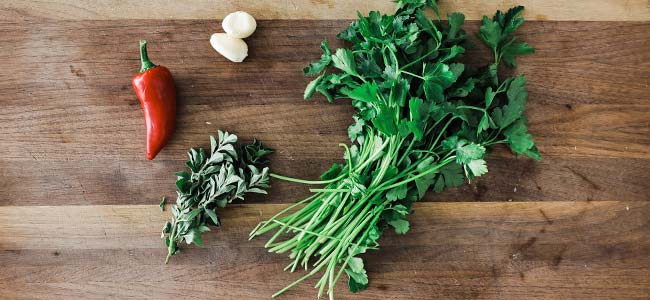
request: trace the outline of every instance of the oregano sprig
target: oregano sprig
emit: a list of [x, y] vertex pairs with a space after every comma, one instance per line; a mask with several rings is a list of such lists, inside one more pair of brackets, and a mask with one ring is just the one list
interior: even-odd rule
[[165, 261], [167, 263], [170, 257], [178, 252], [178, 244], [183, 241], [189, 244], [193, 243], [199, 246], [203, 246], [202, 233], [209, 231], [211, 226], [220, 226], [221, 222], [217, 215], [216, 210], [237, 199], [243, 200], [246, 193], [255, 193], [266, 194], [265, 189], [269, 187], [269, 170], [267, 166], [260, 169], [260, 165], [268, 162], [266, 156], [274, 151], [266, 148], [257, 140], [250, 144], [243, 145], [238, 151], [235, 147], [238, 139], [236, 135], [226, 132], [218, 131], [218, 137], [210, 136], [210, 150], [207, 154], [204, 149], [191, 149], [188, 153], [189, 160], [185, 163], [190, 171], [181, 171], [176, 173], [177, 201], [171, 209], [173, 219], [164, 225], [161, 236], [164, 240], [168, 250], [168, 254]]

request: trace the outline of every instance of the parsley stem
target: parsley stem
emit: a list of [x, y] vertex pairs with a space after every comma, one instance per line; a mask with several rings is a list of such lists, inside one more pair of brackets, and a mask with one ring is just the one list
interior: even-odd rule
[[282, 210], [276, 214], [266, 221], [262, 222], [259, 223], [252, 231], [249, 235], [249, 240], [253, 239], [255, 236], [260, 235], [268, 231], [260, 232], [259, 233], [260, 227], [265, 227], [264, 225], [274, 220], [281, 215], [298, 206], [317, 197], [317, 195], [313, 195], [311, 196], [306, 198], [293, 204]]
[[[389, 140], [387, 140], [381, 145], [380, 149], [375, 152], [371, 157], [364, 161], [360, 166], [355, 169], [357, 172], [361, 170], [378, 158], [382, 153], [382, 151], [386, 146], [388, 144]], [[340, 176], [339, 176], [339, 177], [343, 178]]]
[[280, 295], [286, 291], [310, 277], [316, 274], [323, 267], [322, 265], [320, 266], [315, 268], [309, 273], [282, 289], [272, 295], [272, 299]]
[[[305, 227], [306, 228], [310, 228], [316, 221], [317, 223], [320, 216], [327, 207], [329, 205], [321, 205], [310, 220], [309, 221]], [[336, 197], [337, 194], [327, 194], [326, 198], [323, 200], [323, 204], [329, 204], [332, 198]], [[296, 239], [299, 241], [305, 236], [304, 232], [298, 235]], [[342, 184], [338, 185], [341, 186]]]
[[433, 53], [443, 49], [450, 49], [448, 48], [439, 48], [439, 44], [436, 48], [423, 55], [400, 68], [400, 72], [405, 72], [402, 70], [404, 70], [413, 65], [428, 57], [429, 55], [433, 54]]
[[404, 155], [399, 159], [396, 165], [397, 166], [401, 165], [402, 161], [406, 158], [411, 151], [411, 150], [415, 143], [416, 139], [414, 138], [412, 138], [410, 143], [406, 150], [404, 151]]
[[281, 222], [277, 220], [273, 220], [273, 222], [278, 223], [276, 224], [282, 225], [299, 232], [303, 232], [319, 237], [329, 239], [340, 241], [342, 241], [341, 239], [333, 236], [329, 236], [321, 234], [308, 230], [290, 225], [286, 223]]
[[397, 183], [395, 183], [386, 187], [380, 188], [379, 188], [375, 191], [380, 191], [387, 190], [391, 189], [415, 180], [420, 178], [433, 172], [436, 171], [442, 167], [455, 160], [456, 156], [454, 155], [444, 160], [439, 164], [434, 167], [430, 168], [423, 172], [419, 174], [407, 179]]
[[455, 116], [454, 116], [449, 119], [449, 120], [444, 126], [440, 132], [437, 137], [430, 146], [428, 150], [431, 151], [432, 151], [438, 142], [441, 138], [444, 133], [446, 133], [446, 130], [455, 119], [459, 117]]
[[498, 144], [507, 143], [507, 140], [503, 139], [505, 140], [501, 140], [493, 142], [492, 141], [486, 144], [487, 145], [491, 145]]
[[411, 76], [414, 77], [424, 80], [426, 80], [425, 78], [421, 76], [410, 72], [404, 71], [400, 71], [400, 72]]
[[506, 85], [504, 84], [508, 81], [505, 81], [501, 83], [497, 89], [495, 93], [499, 93], [507, 91], [506, 90]]
[[350, 189], [310, 189], [310, 192], [319, 193], [349, 193], [350, 191]]
[[[333, 284], [330, 285], [330, 290], [332, 290], [333, 292], [334, 285], [338, 280], [342, 274], [353, 255], [348, 255], [344, 263], [340, 268], [340, 270], [335, 279]], [[379, 221], [379, 217], [381, 216], [381, 213], [376, 213], [374, 220], [370, 223], [375, 224]], [[369, 234], [370, 230], [366, 230], [360, 240], [365, 240]]]
[[342, 178], [347, 174], [341, 174], [337, 177], [333, 179], [328, 180], [314, 181], [304, 180], [285, 176], [274, 173], [270, 173], [270, 177], [296, 183], [309, 184], [309, 185], [326, 184], [334, 182]]
[[440, 159], [440, 157], [436, 152], [428, 150], [414, 150], [411, 152], [416, 153], [424, 153], [429, 154], [434, 156], [438, 159]]
[[347, 159], [348, 163], [349, 170], [350, 174], [351, 174], [353, 170], [352, 167], [352, 162], [351, 158], [352, 156], [349, 148], [346, 144], [341, 143], [339, 146], [344, 148], [345, 150], [345, 158]]
[[462, 106], [457, 106], [456, 109], [469, 109], [481, 111], [485, 113], [486, 113], [486, 110], [482, 108], [473, 106], [464, 106], [460, 105]]
[[[350, 193], [346, 193], [341, 202], [338, 206], [333, 216], [328, 222], [325, 227], [328, 228], [334, 228], [335, 231], [339, 225], [335, 226], [331, 226], [335, 223], [335, 220], [339, 215], [341, 212], [347, 201], [350, 197]], [[316, 242], [324, 242], [324, 240], [320, 239]], [[334, 230], [326, 230], [325, 232], [329, 233], [330, 232]]]

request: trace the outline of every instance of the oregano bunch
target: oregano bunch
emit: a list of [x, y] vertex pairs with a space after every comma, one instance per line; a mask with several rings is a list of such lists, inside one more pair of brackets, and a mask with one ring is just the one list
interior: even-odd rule
[[189, 160], [185, 163], [190, 171], [181, 171], [176, 173], [177, 200], [171, 209], [173, 219], [165, 223], [161, 236], [165, 241], [168, 251], [165, 263], [173, 255], [178, 252], [178, 244], [183, 241], [189, 244], [193, 243], [199, 246], [203, 245], [202, 234], [210, 230], [210, 226], [220, 226], [221, 223], [216, 211], [237, 199], [243, 200], [246, 193], [255, 193], [266, 194], [265, 189], [269, 187], [269, 168], [260, 166], [268, 161], [266, 156], [273, 151], [266, 148], [257, 140], [242, 146], [238, 151], [235, 147], [238, 139], [236, 135], [226, 132], [218, 131], [218, 137], [210, 136], [211, 149], [208, 153], [201, 147], [198, 151], [192, 148], [188, 153]]

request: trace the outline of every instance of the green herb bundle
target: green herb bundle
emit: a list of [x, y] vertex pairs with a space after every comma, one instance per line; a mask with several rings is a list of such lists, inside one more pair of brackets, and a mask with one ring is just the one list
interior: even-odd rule
[[272, 152], [257, 141], [243, 146], [237, 151], [235, 147], [237, 136], [226, 132], [218, 131], [218, 139], [210, 136], [211, 150], [207, 154], [203, 148], [198, 150], [192, 149], [188, 152], [189, 160], [185, 162], [190, 171], [181, 171], [176, 173], [177, 198], [176, 203], [171, 209], [173, 217], [172, 221], [167, 221], [163, 228], [161, 237], [165, 239], [165, 243], [168, 249], [168, 254], [165, 262], [178, 251], [178, 244], [184, 240], [189, 244], [193, 243], [202, 247], [202, 233], [210, 230], [208, 226], [220, 226], [220, 220], [215, 212], [217, 208], [224, 208], [227, 204], [236, 199], [244, 199], [245, 193], [256, 193], [267, 194], [264, 189], [268, 188], [269, 173], [268, 166], [260, 169], [260, 165], [269, 161], [264, 157]]
[[424, 15], [428, 6], [438, 15], [436, 3], [431, 0], [399, 1], [395, 14], [386, 16], [374, 11], [366, 17], [362, 16], [337, 35], [339, 39], [349, 42], [352, 47], [338, 49], [332, 53], [326, 40], [322, 43], [323, 57], [305, 68], [306, 75], [319, 75], [306, 87], [305, 98], [310, 98], [315, 91], [323, 94], [330, 102], [336, 99], [349, 99], [357, 111], [348, 132], [353, 145], [340, 145], [345, 149], [343, 165], [335, 164], [316, 182], [270, 174], [277, 178], [299, 183], [325, 186], [311, 190], [313, 195], [280, 212], [254, 229], [251, 238], [274, 231], [266, 246], [270, 252], [288, 253], [292, 261], [285, 270], [293, 271], [300, 266], [310, 270], [306, 275], [275, 294], [276, 296], [313, 275], [322, 274], [316, 285], [319, 297], [326, 291], [333, 298], [334, 285], [343, 274], [347, 274], [349, 289], [354, 292], [364, 289], [369, 282], [360, 254], [369, 249], [379, 249], [378, 239], [386, 228], [393, 228], [399, 235], [409, 231], [408, 217], [413, 203], [423, 197], [428, 189], [439, 192], [446, 188], [463, 184], [465, 177], [469, 180], [487, 173], [486, 148], [496, 144], [507, 144], [515, 154], [541, 159], [527, 128], [527, 119], [523, 116], [527, 95], [524, 76], [501, 79], [497, 76], [498, 65], [515, 66], [517, 55], [533, 53], [534, 49], [511, 34], [523, 23], [521, 5], [504, 12], [498, 11], [492, 19], [484, 16], [478, 37], [492, 49], [493, 63], [478, 69], [471, 69], [459, 60], [467, 46], [467, 35], [462, 28], [465, 15], [458, 13], [448, 14], [448, 21], [432, 20]]

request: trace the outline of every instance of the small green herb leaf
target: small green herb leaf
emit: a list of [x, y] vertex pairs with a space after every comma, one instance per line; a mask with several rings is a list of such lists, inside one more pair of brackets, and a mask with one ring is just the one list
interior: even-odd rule
[[183, 237], [188, 245], [192, 243], [196, 244], [197, 246], [202, 247], [203, 245], [201, 234], [201, 233], [198, 229], [193, 229], [191, 230], [185, 235]]
[[485, 155], [485, 149], [483, 146], [473, 143], [465, 144], [465, 141], [460, 141], [456, 146], [456, 154], [457, 162], [465, 164], [470, 162], [470, 161], [483, 158]]
[[504, 131], [504, 134], [509, 145], [513, 152], [517, 154], [526, 154], [529, 150], [533, 151], [530, 156], [536, 159], [539, 155], [536, 151], [531, 149], [534, 147], [534, 142], [531, 135], [528, 131], [526, 124], [527, 120], [526, 118], [519, 118], [514, 124]]
[[368, 279], [366, 271], [364, 267], [363, 260], [357, 257], [352, 257], [348, 262], [348, 267], [344, 270], [349, 277], [348, 285], [351, 292], [357, 292], [363, 290], [367, 287], [368, 283]]
[[449, 14], [448, 17], [448, 26], [449, 24], [448, 38], [453, 40], [457, 38], [460, 32], [461, 34], [462, 30], [462, 26], [464, 25], [465, 18], [464, 14], [456, 12], [455, 13]]
[[396, 233], [399, 234], [405, 234], [409, 229], [409, 223], [407, 220], [401, 219], [395, 219], [397, 220], [393, 220], [389, 221], [389, 224], [393, 227], [394, 227]]
[[218, 217], [213, 209], [206, 209], [205, 212], [212, 222], [212, 224], [216, 226], [220, 226], [220, 221]]
[[378, 87], [375, 82], [367, 82], [351, 90], [345, 89], [341, 91], [345, 95], [352, 99], [364, 102], [368, 102], [373, 103], [378, 101], [378, 93], [377, 95]]
[[399, 186], [394, 188], [388, 191], [386, 195], [386, 198], [390, 201], [400, 200], [405, 198], [407, 194], [407, 186], [405, 185], [401, 185]]
[[462, 166], [456, 163], [450, 163], [440, 169], [440, 175], [438, 176], [434, 186], [434, 191], [438, 192], [442, 192], [446, 188], [458, 186], [462, 185], [464, 183], [464, 179], [463, 170]]
[[353, 53], [349, 50], [343, 48], [339, 48], [334, 55], [331, 56], [334, 67], [335, 67], [351, 75], [358, 75], [356, 70], [356, 66]]
[[523, 6], [517, 6], [510, 8], [504, 15], [499, 9], [496, 13], [493, 19], [498, 22], [503, 29], [503, 35], [506, 36], [510, 34], [515, 30], [523, 23], [524, 19], [520, 17], [521, 13], [523, 12], [524, 8]]
[[425, 64], [423, 68], [423, 76], [425, 81], [424, 86], [424, 91], [427, 99], [435, 103], [442, 102], [445, 98], [443, 93], [445, 89], [452, 85], [457, 79], [456, 75], [450, 70], [449, 65], [442, 63], [437, 63], [435, 64]]
[[482, 159], [477, 159], [471, 161], [466, 164], [465, 165], [466, 176], [469, 178], [477, 177], [482, 175], [488, 172], [487, 166], [485, 161]]
[[485, 15], [482, 19], [482, 25], [480, 26], [480, 30], [479, 37], [489, 46], [495, 51], [501, 41], [502, 33], [502, 27], [498, 22], [491, 20]]
[[492, 117], [499, 128], [504, 129], [521, 117], [525, 109], [525, 105], [527, 98], [527, 94], [525, 87], [526, 80], [523, 76], [519, 76], [510, 82], [507, 92], [508, 104], [500, 108], [496, 108], [493, 110]]
[[516, 56], [523, 55], [531, 54], [535, 52], [535, 49], [530, 46], [525, 42], [519, 42], [521, 43], [516, 43], [508, 45], [503, 47], [502, 52], [502, 58], [505, 64], [510, 67], [516, 67]]
[[326, 74], [321, 74], [321, 75], [311, 81], [307, 86], [304, 93], [304, 99], [306, 100], [311, 98], [313, 94], [316, 90], [318, 86], [318, 85], [322, 80], [325, 75]]
[[310, 63], [308, 66], [303, 69], [304, 73], [309, 76], [317, 74], [321, 72], [326, 66], [330, 64], [331, 60], [331, 50], [330, 52], [328, 41], [324, 40], [321, 44], [321, 49], [323, 50], [323, 54], [320, 60], [315, 62]]
[[166, 198], [163, 196], [159, 204], [160, 211], [164, 211], [165, 201], [166, 203]]

